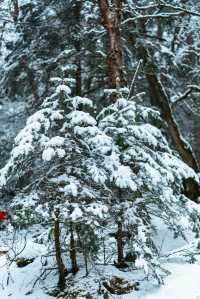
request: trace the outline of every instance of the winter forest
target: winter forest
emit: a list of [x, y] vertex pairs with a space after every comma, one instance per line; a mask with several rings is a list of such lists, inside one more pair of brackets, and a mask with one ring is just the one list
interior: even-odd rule
[[200, 299], [200, 0], [0, 0], [0, 252], [0, 299], [54, 299]]

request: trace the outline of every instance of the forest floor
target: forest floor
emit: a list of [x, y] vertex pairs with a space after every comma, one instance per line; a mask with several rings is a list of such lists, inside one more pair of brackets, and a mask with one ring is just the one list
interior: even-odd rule
[[[124, 295], [112, 295], [108, 298], [113, 299], [200, 299], [200, 261], [193, 264], [187, 262], [188, 257], [183, 257], [184, 248], [189, 248], [190, 245], [181, 240], [171, 238], [167, 232], [162, 230], [158, 239], [159, 243], [162, 236], [166, 236], [164, 241], [162, 238], [161, 261], [163, 267], [171, 272], [165, 279], [164, 285], [158, 285], [156, 281], [150, 280], [144, 280], [144, 276], [143, 271], [135, 270], [126, 272], [120, 271], [113, 266], [95, 266], [87, 278], [85, 275], [85, 269], [81, 270], [75, 277], [68, 277], [67, 290], [71, 289], [70, 294], [75, 294], [71, 297], [66, 292], [63, 298], [68, 299], [74, 298], [79, 299], [91, 298], [94, 299], [103, 299], [103, 296], [96, 293], [99, 288], [99, 283], [103, 277], [107, 279], [114, 277], [119, 277], [130, 283], [137, 281], [139, 282], [139, 290], [133, 290], [129, 293]], [[52, 299], [53, 297], [46, 293], [55, 289], [51, 287], [56, 285], [57, 276], [55, 271], [50, 272], [46, 271], [47, 276], [43, 280], [41, 275], [45, 267], [41, 268], [42, 258], [47, 252], [45, 245], [34, 243], [32, 239], [27, 238], [26, 243], [26, 247], [23, 251], [20, 256], [34, 259], [34, 261], [25, 267], [21, 268], [17, 267], [16, 262], [12, 262], [9, 268], [7, 255], [0, 255], [0, 299], [4, 299], [8, 298], [15, 299]], [[19, 237], [18, 243], [15, 247], [13, 253], [18, 251], [25, 246]], [[49, 259], [47, 269], [51, 268], [53, 264]], [[91, 297], [86, 296], [91, 293]]]

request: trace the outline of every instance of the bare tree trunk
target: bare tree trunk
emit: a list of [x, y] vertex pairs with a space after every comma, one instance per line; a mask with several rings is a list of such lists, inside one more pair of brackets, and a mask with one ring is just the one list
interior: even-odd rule
[[[79, 38], [75, 40], [74, 44], [77, 54], [76, 52], [76, 57], [75, 61], [76, 67], [77, 67], [75, 76], [76, 80], [75, 93], [76, 96], [81, 96], [82, 92], [82, 71], [81, 54], [82, 44], [80, 38]], [[77, 1], [76, 6], [75, 4], [74, 10], [75, 18], [77, 26], [77, 30], [79, 30], [81, 25], [81, 17], [82, 1]]]
[[65, 283], [66, 283], [65, 279], [66, 271], [62, 258], [61, 250], [60, 237], [60, 232], [59, 215], [59, 211], [58, 209], [55, 213], [54, 230], [54, 239], [55, 245], [56, 259], [58, 270], [59, 277], [58, 282], [58, 286], [62, 291], [65, 287]]
[[15, 23], [17, 22], [19, 15], [19, 5], [18, 0], [12, 0], [13, 9], [12, 14], [13, 19]]
[[122, 268], [124, 268], [126, 265], [124, 260], [123, 243], [123, 235], [122, 222], [120, 221], [118, 221], [117, 226], [118, 226], [116, 238], [117, 242], [117, 267]]
[[[190, 147], [180, 134], [178, 126], [174, 118], [172, 110], [170, 104], [170, 100], [167, 95], [160, 81], [157, 77], [152, 66], [151, 70], [146, 71], [146, 76], [148, 83], [151, 95], [153, 96], [158, 107], [160, 108], [163, 119], [167, 122], [170, 135], [174, 145], [177, 150], [185, 163], [195, 170], [197, 173], [199, 170], [199, 166], [192, 151]], [[141, 57], [145, 63], [151, 63], [151, 60], [146, 49], [141, 45], [139, 50]]]
[[70, 227], [70, 256], [72, 268], [72, 273], [75, 275], [78, 271], [77, 261], [76, 250], [76, 246], [74, 238], [74, 232], [73, 225], [71, 222]]
[[84, 259], [85, 267], [86, 276], [88, 276], [89, 272], [88, 265], [88, 251], [87, 246], [86, 248], [84, 241], [83, 243], [83, 255]]
[[122, 87], [126, 82], [123, 69], [123, 57], [122, 42], [120, 26], [122, 5], [122, 0], [113, 0], [111, 5], [107, 0], [98, 0], [100, 10], [102, 19], [102, 24], [106, 30], [108, 43], [107, 48], [108, 53], [107, 58], [108, 70], [108, 74], [109, 84], [111, 88], [116, 89]]
[[81, 96], [82, 92], [82, 68], [80, 56], [80, 50], [82, 49], [78, 48], [80, 49], [78, 55], [76, 59], [76, 67], [77, 65], [76, 74], [76, 81], [75, 92], [76, 96]]
[[[117, 261], [116, 266], [119, 268], [124, 268], [127, 266], [125, 262], [124, 255], [124, 251], [123, 240], [124, 236], [123, 227], [123, 210], [121, 210], [117, 216], [117, 230], [116, 234], [117, 250]], [[121, 202], [123, 200], [122, 195], [122, 190], [119, 188], [118, 187], [117, 195]]]
[[88, 276], [89, 272], [88, 265], [88, 250], [86, 242], [83, 241], [85, 240], [81, 238], [81, 233], [80, 226], [77, 225], [76, 228], [77, 241], [77, 245], [81, 251], [83, 255], [85, 267], [86, 276]]

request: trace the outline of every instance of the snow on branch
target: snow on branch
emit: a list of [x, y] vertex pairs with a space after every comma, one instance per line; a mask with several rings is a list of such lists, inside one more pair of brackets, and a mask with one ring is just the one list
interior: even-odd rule
[[190, 88], [186, 90], [185, 93], [184, 93], [172, 103], [172, 107], [176, 105], [178, 103], [186, 99], [188, 96], [189, 95], [192, 93], [200, 93], [200, 86], [193, 85], [189, 85], [191, 86], [187, 86]]
[[189, 14], [195, 16], [200, 16], [200, 12], [198, 12], [188, 9], [184, 7], [181, 7], [166, 3], [163, 1], [161, 1], [157, 4], [150, 5], [148, 6], [144, 6], [142, 7], [136, 6], [136, 9], [141, 10], [148, 10], [154, 8], [167, 8], [178, 11], [183, 12], [186, 14]]
[[122, 23], [123, 25], [131, 21], [135, 21], [140, 19], [159, 18], [168, 18], [172, 17], [189, 15], [196, 16], [200, 17], [200, 12], [192, 11], [189, 9], [183, 7], [175, 6], [171, 4], [168, 4], [162, 1], [160, 3], [142, 7], [136, 6], [136, 10], [148, 10], [154, 8], [165, 8], [170, 9], [175, 11], [173, 12], [164, 12], [148, 14], [142, 15], [144, 14], [139, 14], [132, 18], [129, 18], [123, 21]]
[[[167, 18], [172, 17], [181, 16], [185, 15], [185, 12], [176, 12], [172, 13], [165, 13], [153, 14], [139, 15], [132, 18], [129, 18], [122, 22], [122, 26], [123, 25], [129, 22], [138, 20], [142, 19], [157, 18]], [[200, 14], [199, 15], [200, 17]]]

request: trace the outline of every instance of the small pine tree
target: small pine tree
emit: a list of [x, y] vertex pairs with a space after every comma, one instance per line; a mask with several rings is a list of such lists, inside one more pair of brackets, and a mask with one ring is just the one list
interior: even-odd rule
[[[158, 251], [154, 242], [154, 238], [156, 230], [153, 219], [156, 217], [160, 219], [177, 235], [184, 237], [184, 232], [188, 227], [192, 228], [195, 224], [193, 220], [193, 213], [198, 209], [197, 205], [186, 198], [183, 193], [183, 185], [184, 179], [194, 177], [198, 182], [198, 178], [194, 171], [181, 161], [177, 155], [170, 148], [160, 129], [162, 122], [157, 112], [149, 108], [138, 105], [133, 101], [123, 98], [119, 98], [116, 102], [103, 110], [98, 117], [98, 125], [102, 132], [106, 136], [104, 144], [98, 145], [98, 149], [102, 156], [101, 168], [106, 174], [108, 187], [112, 192], [108, 202], [109, 210], [113, 224], [118, 250], [118, 266], [124, 266], [124, 258], [123, 247], [132, 244], [132, 254], [136, 259], [135, 264], [144, 268], [148, 274], [153, 273], [160, 283], [163, 279], [159, 275]], [[113, 141], [108, 145], [109, 137]]]
[[[83, 231], [90, 232], [91, 239], [84, 240], [84, 254], [95, 254], [96, 247], [98, 243], [95, 239], [95, 227], [98, 227], [103, 220], [107, 209], [102, 198], [106, 195], [104, 189], [100, 188], [100, 181], [94, 181], [92, 177], [93, 173], [92, 168], [97, 169], [98, 157], [92, 153], [86, 141], [92, 137], [98, 129], [94, 118], [87, 112], [82, 111], [83, 107], [87, 107], [86, 111], [92, 107], [92, 103], [88, 98], [74, 97], [70, 96], [71, 90], [68, 84], [73, 84], [73, 80], [56, 78], [51, 79], [56, 84], [55, 93], [44, 101], [40, 110], [30, 116], [25, 127], [18, 135], [15, 140], [16, 144], [11, 153], [11, 157], [6, 165], [1, 171], [1, 186], [8, 186], [12, 184], [19, 187], [21, 180], [25, 183], [21, 185], [20, 192], [13, 200], [11, 204], [13, 214], [15, 214], [13, 224], [22, 226], [37, 223], [45, 225], [54, 220], [54, 233], [57, 256], [58, 268], [63, 270], [61, 255], [59, 251], [62, 236], [58, 236], [59, 226], [62, 224], [69, 235], [69, 240], [70, 256], [72, 264], [72, 271], [75, 275], [78, 269], [76, 258], [76, 249], [74, 248], [76, 231], [78, 227]], [[27, 168], [32, 171], [31, 184], [26, 180]], [[59, 286], [64, 287], [63, 278], [63, 274], [59, 280]], [[54, 217], [55, 212], [59, 210], [59, 216]]]

